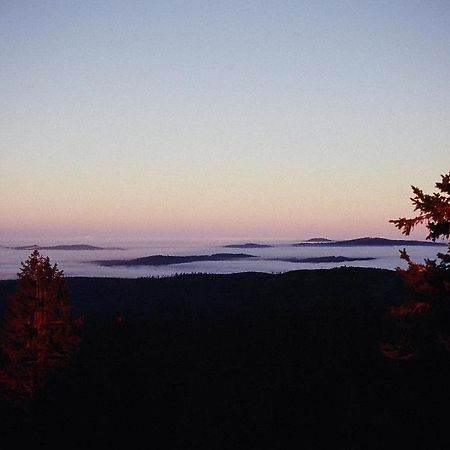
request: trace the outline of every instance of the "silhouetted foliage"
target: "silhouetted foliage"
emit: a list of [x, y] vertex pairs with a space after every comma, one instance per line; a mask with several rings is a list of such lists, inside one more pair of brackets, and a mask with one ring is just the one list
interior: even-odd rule
[[[389, 358], [406, 360], [421, 356], [437, 346], [450, 352], [450, 246], [446, 253], [437, 253], [437, 260], [426, 259], [423, 264], [414, 262], [404, 248], [400, 251], [402, 259], [408, 263], [408, 269], [396, 269], [400, 276], [412, 294], [411, 300], [407, 303], [391, 307], [391, 314], [398, 320], [398, 324], [402, 332], [399, 341], [394, 344], [385, 344], [382, 348], [384, 355]], [[405, 218], [390, 221], [406, 235], [410, 234], [415, 227], [420, 224], [425, 224], [429, 232], [427, 239], [434, 241], [438, 239], [450, 239], [450, 173], [441, 176], [441, 182], [436, 183], [436, 188], [440, 191], [432, 194], [424, 194], [421, 189], [412, 186], [414, 195], [411, 199], [414, 206], [414, 210], [420, 212], [414, 217], [409, 219]]]
[[82, 321], [71, 316], [65, 278], [62, 271], [55, 264], [51, 265], [48, 257], [42, 257], [36, 249], [22, 266], [18, 275], [18, 285], [16, 293], [10, 297], [6, 308], [4, 321], [1, 331], [1, 341], [0, 346], [3, 358], [3, 367], [0, 373], [0, 382], [4, 396], [9, 400], [20, 405], [27, 405], [38, 388], [43, 386], [50, 375], [57, 369], [67, 366], [78, 348], [80, 341], [78, 331]]

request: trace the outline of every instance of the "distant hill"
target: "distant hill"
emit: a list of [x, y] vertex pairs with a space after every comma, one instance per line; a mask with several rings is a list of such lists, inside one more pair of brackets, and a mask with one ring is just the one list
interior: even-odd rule
[[324, 242], [332, 242], [332, 240], [331, 239], [323, 238], [312, 238], [305, 241], [306, 242], [310, 242], [312, 243], [317, 242], [319, 243]]
[[325, 256], [321, 257], [299, 258], [280, 258], [276, 260], [280, 261], [296, 263], [312, 263], [316, 264], [325, 263], [339, 263], [344, 262], [365, 261], [374, 260], [377, 258], [371, 257], [355, 257], [333, 256]]
[[218, 253], [219, 254], [205, 255], [177, 256], [165, 255], [155, 255], [144, 257], [127, 260], [106, 260], [94, 261], [94, 263], [103, 266], [160, 266], [195, 262], [210, 261], [216, 261], [239, 260], [255, 257], [253, 255], [245, 254], [240, 254]]
[[270, 248], [274, 247], [271, 245], [252, 243], [246, 243], [244, 244], [232, 244], [223, 246], [223, 248], [251, 248], [255, 249], [262, 248]]
[[330, 246], [337, 247], [370, 246], [447, 246], [447, 243], [440, 243], [427, 241], [409, 240], [393, 240], [384, 238], [376, 237], [365, 237], [349, 240], [334, 241], [317, 243], [307, 242], [293, 244], [293, 246]]
[[124, 250], [123, 248], [117, 247], [99, 247], [90, 245], [82, 244], [76, 244], [74, 245], [67, 245], [45, 246], [33, 245], [29, 246], [5, 247], [6, 248], [17, 250], [57, 250], [72, 251], [70, 250], [78, 251], [83, 250], [81, 251], [102, 250]]

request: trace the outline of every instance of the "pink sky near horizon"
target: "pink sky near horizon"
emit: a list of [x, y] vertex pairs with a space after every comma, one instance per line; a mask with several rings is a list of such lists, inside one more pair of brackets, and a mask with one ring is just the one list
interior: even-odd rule
[[[449, 171], [450, 153], [450, 7], [445, 1], [427, 4], [324, 1], [320, 3], [301, 1], [227, 2], [220, 4], [195, 0], [191, 2], [90, 1], [36, 4], [21, 2], [3, 2], [0, 6], [0, 102], [0, 241], [24, 237], [111, 236], [135, 236], [187, 238], [211, 237], [297, 239], [320, 236], [341, 239], [365, 236], [402, 237], [389, 220], [414, 214], [409, 200], [411, 183], [431, 193], [441, 174]], [[427, 233], [422, 229], [413, 235], [423, 239]]]

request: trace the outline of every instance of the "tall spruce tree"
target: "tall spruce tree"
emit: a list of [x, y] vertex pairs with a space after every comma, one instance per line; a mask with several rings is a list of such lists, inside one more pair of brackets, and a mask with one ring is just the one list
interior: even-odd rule
[[0, 372], [0, 381], [3, 393], [9, 400], [21, 404], [28, 404], [37, 390], [44, 385], [49, 376], [57, 369], [65, 367], [69, 364], [80, 343], [79, 330], [81, 320], [72, 317], [69, 302], [66, 283], [63, 273], [56, 264], [51, 265], [48, 257], [43, 257], [36, 249], [21, 267], [18, 277], [17, 292], [8, 299], [3, 325], [0, 331], [0, 347], [3, 359], [3, 366]]
[[[408, 268], [396, 269], [411, 294], [410, 300], [406, 303], [391, 308], [391, 314], [397, 321], [400, 332], [397, 342], [383, 345], [382, 350], [385, 356], [392, 359], [401, 359], [406, 360], [419, 357], [442, 348], [450, 353], [450, 243], [446, 253], [438, 253], [436, 259], [426, 259], [423, 264], [414, 262], [404, 248], [399, 256], [408, 263]], [[437, 192], [430, 194], [424, 194], [422, 190], [414, 186], [412, 188], [414, 195], [411, 200], [418, 214], [412, 218], [401, 218], [391, 221], [405, 235], [409, 235], [418, 224], [425, 224], [429, 232], [426, 240], [450, 239], [450, 173], [441, 176], [441, 182], [436, 183]]]

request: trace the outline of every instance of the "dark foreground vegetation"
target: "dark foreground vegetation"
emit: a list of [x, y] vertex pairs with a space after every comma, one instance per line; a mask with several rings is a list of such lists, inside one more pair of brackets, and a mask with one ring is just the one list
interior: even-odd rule
[[[449, 448], [448, 405], [448, 384], [450, 377], [448, 354], [427, 354], [424, 358], [404, 362], [383, 358], [379, 344], [395, 330], [389, 311], [390, 306], [402, 304], [408, 296], [395, 272], [374, 269], [343, 268], [328, 270], [299, 271], [276, 275], [252, 273], [227, 275], [189, 275], [157, 279], [124, 279], [68, 278], [73, 314], [84, 316], [81, 349], [71, 368], [53, 377], [38, 394], [28, 410], [19, 410], [5, 403], [1, 404], [0, 430], [1, 448], [15, 448], [26, 442], [30, 448], [135, 448], [230, 449], [327, 448], [341, 445], [345, 448]], [[2, 316], [7, 296], [15, 291], [15, 281], [2, 281], [0, 285], [0, 307]]]

